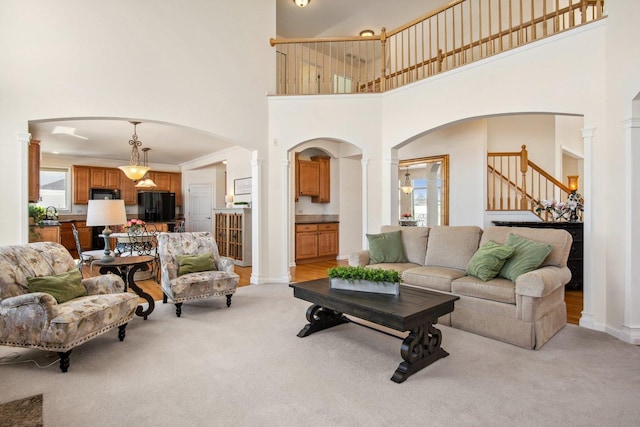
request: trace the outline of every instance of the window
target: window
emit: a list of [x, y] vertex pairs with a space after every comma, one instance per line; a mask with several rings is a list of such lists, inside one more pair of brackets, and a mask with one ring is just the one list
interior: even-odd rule
[[41, 168], [40, 173], [40, 200], [37, 205], [45, 207], [53, 206], [59, 211], [70, 211], [69, 170], [65, 168]]
[[351, 86], [352, 82], [351, 79], [335, 74], [334, 73], [333, 80], [333, 93], [351, 93]]

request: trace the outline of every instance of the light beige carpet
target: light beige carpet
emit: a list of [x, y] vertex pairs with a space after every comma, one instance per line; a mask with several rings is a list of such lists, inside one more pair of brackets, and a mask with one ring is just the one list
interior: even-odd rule
[[[56, 364], [43, 370], [30, 363], [0, 366], [0, 403], [40, 393], [44, 395], [43, 417], [45, 426], [266, 426], [328, 425], [369, 426], [423, 425], [428, 426], [633, 426], [640, 420], [640, 348], [622, 342], [606, 334], [568, 325], [539, 351], [531, 351], [441, 325], [444, 348], [451, 354], [399, 384], [389, 381], [400, 360], [401, 340], [354, 324], [346, 324], [302, 338], [295, 336], [306, 323], [305, 312], [309, 303], [292, 298], [292, 289], [284, 285], [255, 285], [239, 288], [228, 309], [224, 297], [184, 304], [182, 318], [175, 317], [173, 304], [159, 304], [146, 322], [136, 317], [129, 325], [125, 342], [118, 342], [116, 330], [92, 340], [72, 352], [69, 372], [63, 375]], [[44, 351], [0, 347], [0, 355], [19, 350], [21, 358], [39, 359], [42, 366], [51, 361]]]

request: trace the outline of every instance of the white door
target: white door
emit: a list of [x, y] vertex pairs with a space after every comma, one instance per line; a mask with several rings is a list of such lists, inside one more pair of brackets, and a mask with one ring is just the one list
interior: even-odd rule
[[187, 216], [186, 225], [187, 231], [208, 231], [213, 233], [212, 210], [212, 188], [211, 184], [190, 184], [188, 190], [188, 196], [189, 210]]

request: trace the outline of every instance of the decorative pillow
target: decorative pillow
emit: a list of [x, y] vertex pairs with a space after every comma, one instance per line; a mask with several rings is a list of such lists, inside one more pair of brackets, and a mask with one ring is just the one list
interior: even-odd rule
[[507, 245], [502, 245], [490, 240], [476, 251], [469, 262], [466, 269], [466, 273], [477, 277], [484, 281], [492, 279], [498, 274], [508, 258], [513, 255], [515, 248]]
[[404, 248], [401, 236], [401, 230], [392, 232], [377, 234], [366, 234], [368, 240], [370, 261], [371, 264], [386, 263], [399, 263], [408, 262], [404, 253]]
[[87, 295], [86, 288], [81, 284], [82, 278], [79, 270], [75, 269], [74, 270], [56, 275], [52, 276], [28, 277], [27, 281], [29, 292], [44, 292], [53, 296], [59, 304], [75, 298]]
[[507, 260], [498, 274], [498, 276], [508, 279], [515, 283], [517, 277], [525, 273], [533, 270], [539, 267], [552, 250], [552, 246], [547, 244], [530, 240], [514, 234], [510, 233], [505, 245], [515, 248], [515, 250], [512, 257]]
[[206, 252], [206, 253], [195, 255], [177, 255], [178, 269], [177, 275], [179, 276], [190, 273], [206, 271], [213, 271], [217, 270], [213, 257], [213, 252]]

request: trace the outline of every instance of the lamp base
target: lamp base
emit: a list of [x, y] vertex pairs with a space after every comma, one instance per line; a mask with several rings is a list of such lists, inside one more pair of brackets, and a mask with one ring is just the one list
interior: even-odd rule
[[103, 237], [105, 242], [104, 253], [104, 254], [100, 259], [101, 262], [111, 262], [115, 261], [115, 257], [111, 254], [109, 237], [112, 233], [112, 231], [107, 225], [103, 231]]

